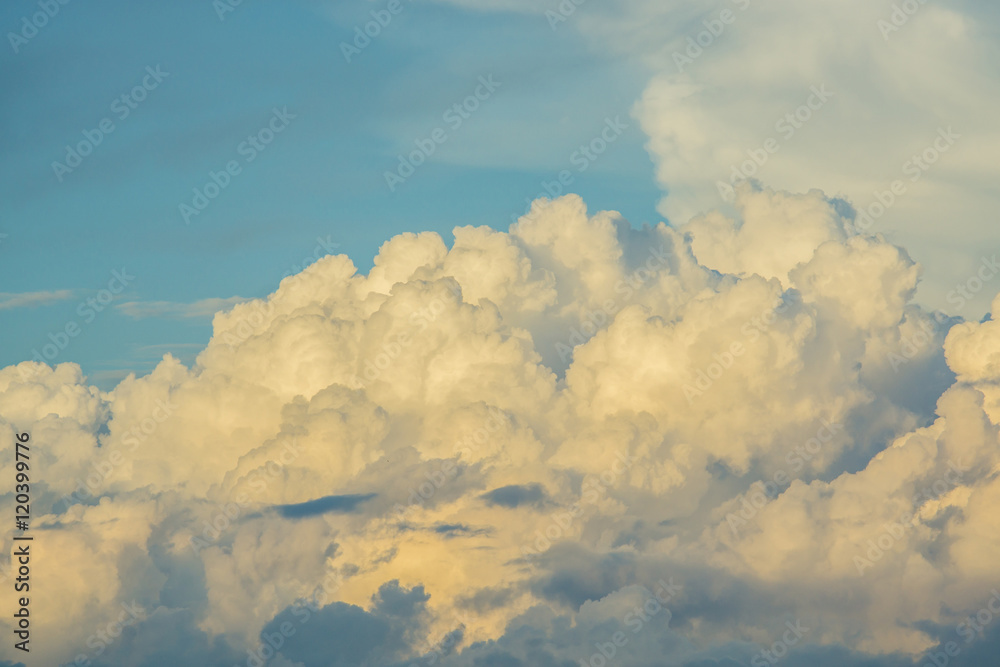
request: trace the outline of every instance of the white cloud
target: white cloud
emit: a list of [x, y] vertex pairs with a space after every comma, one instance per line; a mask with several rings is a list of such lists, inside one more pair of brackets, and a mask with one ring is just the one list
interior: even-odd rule
[[[461, 640], [447, 664], [471, 664], [489, 648], [531, 658], [518, 628], [529, 624], [554, 657], [585, 660], [643, 587], [674, 575], [686, 588], [672, 604], [669, 628], [649, 629], [621, 650], [628, 659], [749, 659], [794, 617], [818, 627], [804, 641], [818, 651], [843, 645], [866, 654], [917, 653], [939, 639], [928, 627], [953, 624], [978, 607], [1000, 551], [993, 512], [1000, 403], [994, 321], [948, 327], [912, 302], [920, 266], [881, 236], [848, 236], [844, 206], [815, 190], [802, 195], [741, 186], [736, 193], [736, 217], [710, 211], [678, 231], [663, 224], [635, 231], [613, 211], [590, 214], [578, 196], [540, 202], [508, 232], [460, 227], [450, 248], [435, 234], [402, 234], [385, 243], [366, 277], [344, 256], [328, 256], [285, 280], [269, 298], [239, 303], [213, 317], [214, 336], [190, 369], [168, 354], [146, 377], [129, 376], [106, 394], [88, 386], [73, 363], [52, 369], [30, 362], [0, 370], [0, 475], [12, 476], [13, 433], [28, 430], [37, 449], [33, 523], [60, 556], [38, 559], [32, 575], [59, 585], [37, 591], [40, 630], [55, 638], [39, 651], [54, 664], [78, 653], [94, 623], [134, 600], [148, 613], [136, 631], [150, 643], [163, 632], [182, 633], [186, 644], [245, 654], [262, 629], [331, 577], [338, 582], [316, 627], [345, 616], [384, 631], [395, 658], [430, 650], [459, 627]], [[856, 562], [905, 511], [918, 517], [861, 574]], [[734, 532], [730, 516], [778, 469], [786, 476]], [[532, 490], [534, 502], [487, 502], [487, 493], [511, 487]], [[326, 632], [304, 630], [288, 661], [302, 660]], [[825, 423], [838, 425], [817, 454], [797, 459]], [[316, 513], [299, 519], [277, 508], [320, 499]], [[359, 637], [343, 638], [344, 651], [376, 651]], [[958, 381], [930, 373], [945, 358]], [[962, 467], [960, 479], [946, 478], [950, 461]], [[929, 331], [912, 355], [904, 346]], [[162, 625], [180, 613], [189, 625]], [[900, 372], [889, 353], [907, 356]]]
[[53, 291], [42, 291], [22, 293], [0, 293], [0, 310], [28, 307], [34, 307], [71, 299], [73, 296], [73, 290], [57, 290]]
[[[991, 65], [1000, 55], [1000, 43], [989, 28], [994, 18], [989, 3], [908, 2], [907, 13], [899, 14], [902, 4], [849, 0], [819, 4], [790, 1], [610, 0], [583, 3], [441, 0], [448, 5], [539, 14], [566, 8], [567, 20], [558, 29], [580, 31], [596, 51], [637, 60], [650, 72], [647, 86], [633, 108], [664, 193], [658, 209], [675, 227], [724, 204], [719, 185], [729, 186], [734, 169], [778, 190], [803, 191], [813, 188], [847, 199], [858, 211], [873, 208], [878, 213], [871, 231], [890, 234], [926, 267], [918, 298], [924, 305], [975, 318], [989, 309], [989, 295], [979, 293], [967, 312], [957, 312], [945, 296], [974, 271], [984, 248], [991, 252], [1000, 245], [993, 212], [1000, 208], [995, 184], [1000, 176], [996, 155], [1000, 137], [992, 112], [1000, 102], [1000, 87]], [[900, 29], [887, 32], [879, 22], [894, 21]], [[892, 203], [880, 214], [880, 201]], [[902, 194], [891, 192], [897, 180]], [[939, 131], [952, 138], [940, 142]]]

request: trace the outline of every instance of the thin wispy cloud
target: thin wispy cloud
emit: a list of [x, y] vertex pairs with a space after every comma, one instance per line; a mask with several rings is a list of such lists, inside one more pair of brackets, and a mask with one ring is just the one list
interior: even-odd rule
[[47, 305], [71, 299], [74, 295], [73, 290], [57, 290], [55, 291], [41, 291], [21, 293], [10, 293], [0, 292], [0, 310], [35, 307]]
[[164, 319], [211, 319], [217, 312], [229, 310], [237, 304], [247, 302], [247, 298], [235, 296], [227, 298], [209, 298], [190, 303], [162, 301], [131, 301], [117, 304], [116, 308], [125, 315], [135, 319], [159, 318]]

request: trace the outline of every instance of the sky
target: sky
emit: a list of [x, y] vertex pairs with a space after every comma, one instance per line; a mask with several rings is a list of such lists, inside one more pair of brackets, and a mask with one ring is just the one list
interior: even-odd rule
[[[1000, 476], [1000, 270], [998, 233], [1000, 9], [984, 0], [805, 3], [781, 0], [295, 0], [279, 3], [197, 0], [150, 4], [13, 0], [0, 7], [0, 146], [0, 480], [0, 505], [12, 516], [28, 492], [31, 526], [3, 533], [0, 665], [329, 667], [710, 666], [988, 667], [1000, 649]], [[32, 535], [30, 653], [15, 644], [17, 538]], [[14, 487], [23, 442], [31, 449], [30, 490]]]
[[[503, 229], [564, 169], [575, 169], [569, 157], [612, 117], [621, 116], [630, 127], [600, 161], [574, 179], [574, 189], [607, 208], [624, 192], [635, 224], [659, 222], [655, 207], [658, 194], [637, 124], [627, 115], [645, 80], [626, 57], [602, 58], [573, 30], [551, 31], [546, 21], [524, 14], [483, 15], [460, 8], [409, 3], [378, 39], [348, 64], [339, 46], [376, 3], [245, 3], [219, 17], [211, 2], [177, 2], [144, 8], [100, 2], [85, 10], [69, 4], [15, 54], [9, 45], [0, 62], [4, 82], [2, 179], [5, 258], [0, 268], [5, 294], [62, 292], [62, 297], [0, 308], [9, 337], [0, 364], [29, 359], [76, 315], [79, 303], [105, 287], [113, 270], [126, 267], [136, 280], [56, 359], [80, 362], [94, 380], [109, 388], [131, 370], [146, 372], [168, 351], [190, 361], [211, 335], [211, 311], [167, 309], [137, 320], [120, 305], [137, 301], [193, 304], [203, 300], [265, 296], [286, 275], [336, 248], [367, 268], [383, 241], [400, 232], [432, 230], [447, 236], [454, 226], [491, 224]], [[265, 126], [276, 107], [296, 117], [204, 211], [186, 221], [179, 208], [232, 159], [246, 160], [238, 145]], [[455, 133], [405, 185], [390, 193], [383, 173], [399, 164], [396, 156], [439, 126]], [[501, 82], [492, 99], [453, 131], [442, 114], [475, 91], [480, 75]], [[115, 128], [71, 173], [57, 174], [52, 162], [65, 162], [68, 144], [76, 145], [106, 117]], [[133, 110], [117, 99], [142, 83], [149, 66], [166, 74]], [[4, 3], [2, 24], [16, 27], [32, 3]]]

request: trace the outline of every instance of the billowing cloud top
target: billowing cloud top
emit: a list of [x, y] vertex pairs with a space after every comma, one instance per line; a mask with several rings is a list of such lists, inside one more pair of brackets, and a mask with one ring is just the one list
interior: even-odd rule
[[[31, 589], [36, 664], [153, 665], [600, 665], [612, 658], [622, 665], [768, 664], [790, 651], [786, 664], [902, 665], [953, 640], [961, 662], [975, 654], [999, 572], [1000, 332], [993, 321], [959, 323], [912, 304], [920, 270], [905, 252], [879, 236], [857, 235], [851, 206], [816, 191], [794, 195], [742, 184], [734, 190], [737, 218], [709, 212], [680, 227], [633, 228], [613, 211], [590, 214], [578, 196], [540, 201], [507, 232], [458, 227], [450, 249], [436, 233], [404, 234], [385, 242], [367, 277], [345, 256], [326, 257], [283, 281], [273, 294], [214, 315], [214, 335], [191, 369], [168, 355], [147, 377], [129, 377], [107, 394], [89, 386], [76, 365], [23, 363], [0, 371], [0, 446], [4, 479], [14, 479], [15, 434], [31, 434], [34, 544]], [[4, 633], [12, 636], [12, 609], [4, 608]], [[3, 509], [14, 514], [14, 493], [6, 494]], [[2, 656], [21, 660], [5, 641]], [[2, 567], [12, 580], [18, 563]]]

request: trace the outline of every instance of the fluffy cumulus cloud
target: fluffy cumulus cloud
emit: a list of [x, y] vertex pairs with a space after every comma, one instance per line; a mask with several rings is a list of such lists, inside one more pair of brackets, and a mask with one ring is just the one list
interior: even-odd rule
[[[1000, 89], [993, 65], [998, 59], [996, 4], [985, 0], [841, 0], [824, 4], [788, 0], [623, 0], [540, 2], [533, 0], [436, 0], [443, 3], [482, 10], [515, 11], [558, 32], [579, 32], [596, 51], [641, 64], [649, 78], [631, 112], [644, 134], [663, 194], [658, 210], [676, 225], [734, 201], [734, 185], [755, 178], [778, 188], [802, 192], [812, 187], [847, 196], [866, 215], [858, 220], [871, 231], [893, 232], [927, 269], [920, 299], [938, 308], [955, 309], [947, 294], [972, 275], [985, 248], [991, 254], [1000, 243], [993, 213], [1000, 205], [994, 185], [1000, 175], [996, 156], [1000, 137], [992, 111], [1000, 102]], [[979, 293], [963, 317], [978, 317], [990, 308], [988, 290]]]
[[[633, 112], [650, 139], [647, 145], [665, 193], [659, 210], [677, 223], [733, 200], [732, 186], [756, 177], [778, 187], [799, 190], [815, 187], [849, 196], [862, 213], [858, 222], [870, 229], [895, 233], [929, 269], [922, 299], [944, 309], [948, 292], [971, 275], [984, 239], [990, 247], [996, 240], [989, 212], [997, 207], [995, 190], [982, 185], [996, 179], [997, 167], [983, 159], [1000, 140], [995, 124], [975, 110], [1000, 100], [1000, 90], [985, 63], [996, 57], [996, 37], [983, 27], [992, 11], [986, 3], [844, 1], [820, 6], [788, 1], [731, 0], [723, 3], [685, 3], [691, 19], [676, 21], [678, 3], [664, 2], [657, 11], [640, 1], [620, 2], [626, 18], [606, 23], [604, 14], [584, 27], [601, 42], [620, 45], [643, 58], [654, 73]], [[630, 39], [639, 16], [648, 18], [643, 29], [651, 39]], [[941, 219], [961, 219], [955, 234], [942, 234]], [[982, 293], [976, 301], [977, 316], [989, 308], [989, 296]]]
[[[152, 372], [101, 393], [69, 362], [52, 368], [29, 361], [0, 370], [0, 476], [13, 480], [15, 434], [30, 433], [34, 545], [31, 575], [32, 665], [339, 665], [763, 665], [909, 665], [926, 653], [971, 666], [996, 647], [992, 591], [999, 586], [1000, 330], [992, 319], [968, 322], [924, 310], [913, 302], [921, 267], [881, 235], [858, 233], [853, 208], [820, 192], [782, 193], [747, 183], [735, 188], [733, 211], [698, 214], [685, 225], [634, 228], [614, 212], [589, 212], [579, 196], [540, 201], [508, 230], [457, 228], [450, 248], [434, 233], [404, 234], [386, 241], [367, 276], [345, 256], [328, 256], [281, 282], [273, 294], [214, 315], [214, 334], [191, 368], [167, 355]], [[3, 633], [12, 636], [12, 597], [4, 595]], [[2, 573], [10, 585], [17, 563], [4, 558]], [[7, 516], [14, 514], [15, 496], [1, 500]], [[8, 640], [1, 657], [19, 660]]]

